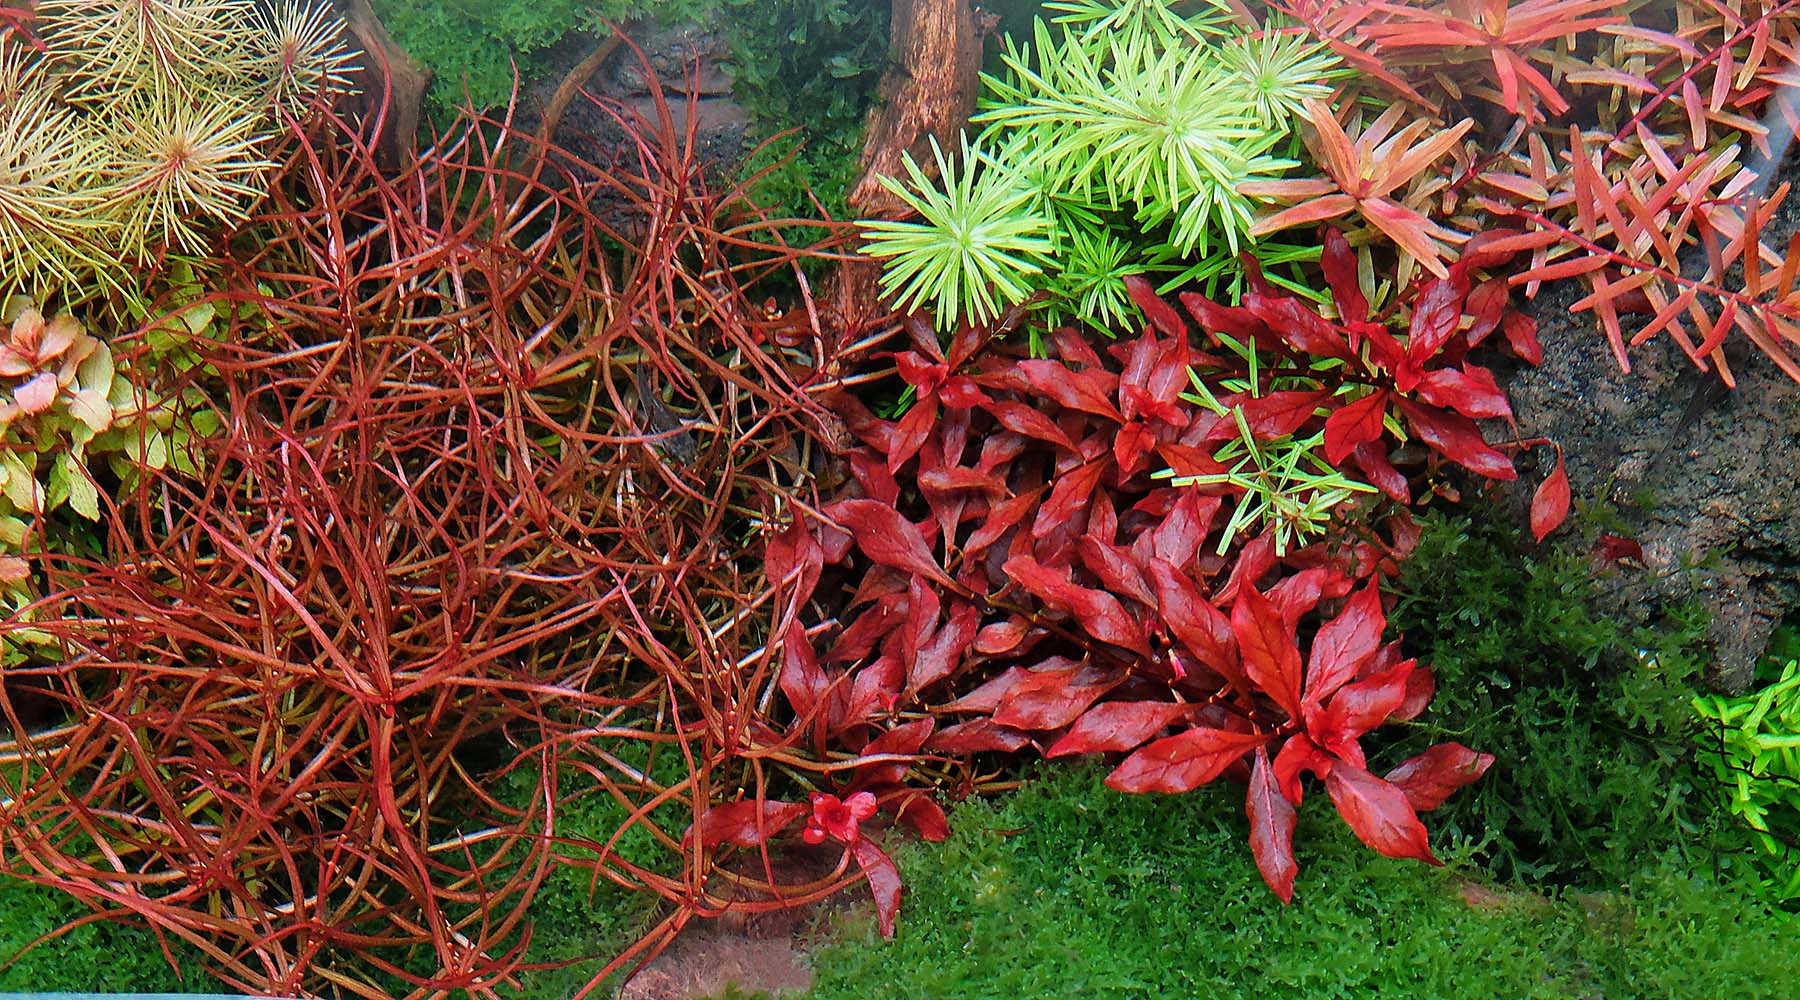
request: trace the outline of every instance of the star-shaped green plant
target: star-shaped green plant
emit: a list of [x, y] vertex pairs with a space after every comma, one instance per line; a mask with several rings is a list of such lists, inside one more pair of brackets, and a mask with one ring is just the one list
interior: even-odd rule
[[881, 183], [920, 215], [919, 221], [868, 220], [861, 223], [868, 240], [864, 253], [889, 260], [880, 285], [902, 311], [932, 306], [941, 331], [965, 322], [984, 322], [997, 318], [1005, 307], [1024, 301], [1033, 292], [1031, 277], [1040, 274], [1051, 248], [1052, 219], [1041, 207], [1036, 192], [1020, 183], [1001, 165], [972, 151], [965, 138], [959, 159], [951, 163], [934, 139], [931, 143], [942, 187], [933, 183], [910, 155], [902, 158], [911, 186], [884, 177]]

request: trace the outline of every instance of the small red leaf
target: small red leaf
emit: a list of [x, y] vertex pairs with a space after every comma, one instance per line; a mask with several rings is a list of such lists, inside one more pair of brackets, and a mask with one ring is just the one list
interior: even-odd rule
[[1365, 477], [1386, 495], [1402, 504], [1410, 504], [1410, 489], [1408, 481], [1389, 461], [1387, 450], [1379, 441], [1372, 441], [1357, 446], [1353, 454]]
[[966, 754], [988, 752], [1015, 752], [1030, 744], [1032, 738], [1026, 733], [998, 725], [987, 719], [978, 719], [947, 727], [934, 735], [927, 743], [925, 748], [932, 752], [947, 754]]
[[1513, 414], [1506, 396], [1488, 370], [1473, 364], [1465, 364], [1462, 369], [1444, 368], [1425, 373], [1416, 388], [1420, 398], [1436, 406], [1451, 409], [1471, 419], [1512, 418]]
[[1302, 663], [1292, 630], [1287, 627], [1282, 616], [1253, 586], [1242, 587], [1232, 608], [1230, 620], [1247, 676], [1293, 719], [1301, 716]]
[[985, 403], [983, 408], [992, 415], [1006, 428], [1024, 436], [1048, 442], [1070, 451], [1076, 451], [1076, 445], [1047, 415], [1026, 403], [1002, 400]]
[[1262, 338], [1264, 343], [1272, 343], [1272, 333], [1264, 322], [1246, 309], [1216, 304], [1198, 293], [1184, 292], [1178, 297], [1203, 330], [1232, 337], [1244, 341]]
[[1230, 623], [1217, 607], [1203, 597], [1194, 582], [1165, 560], [1153, 559], [1149, 567], [1158, 598], [1157, 605], [1168, 631], [1196, 660], [1242, 689], [1246, 688]]
[[1179, 793], [1189, 791], [1215, 779], [1250, 750], [1265, 744], [1269, 737], [1265, 734], [1249, 734], [1206, 728], [1194, 728], [1153, 742], [1127, 757], [1105, 780], [1107, 786], [1122, 792], [1141, 793], [1152, 792]]
[[[1330, 391], [1278, 391], [1253, 399], [1243, 399], [1239, 403], [1252, 434], [1258, 439], [1269, 440], [1293, 434], [1313, 418], [1316, 412], [1331, 396]], [[1212, 440], [1230, 439], [1238, 435], [1236, 421], [1228, 421], [1220, 424], [1208, 437]]]
[[1327, 791], [1340, 814], [1362, 842], [1383, 855], [1398, 858], [1413, 858], [1435, 865], [1443, 864], [1431, 853], [1427, 831], [1401, 789], [1351, 764], [1339, 760], [1326, 776]]
[[803, 719], [812, 714], [819, 700], [830, 687], [830, 679], [820, 666], [815, 652], [801, 624], [796, 620], [790, 622], [783, 638], [783, 664], [778, 684], [796, 715]]
[[1069, 667], [1064, 669], [1029, 670], [1015, 682], [1002, 698], [992, 717], [995, 724], [1026, 730], [1045, 730], [1058, 729], [1072, 722], [1114, 685], [1115, 681], [1083, 679], [1089, 668]]
[[915, 692], [950, 676], [955, 670], [977, 636], [980, 612], [974, 605], [956, 601], [947, 621], [930, 640], [921, 645], [908, 671], [907, 689]]
[[1285, 798], [1297, 807], [1303, 799], [1303, 787], [1298, 779], [1302, 773], [1312, 773], [1321, 778], [1326, 777], [1337, 760], [1322, 750], [1303, 733], [1290, 738], [1277, 755], [1274, 762], [1274, 776]]
[[867, 837], [860, 837], [850, 845], [857, 862], [866, 876], [877, 908], [878, 924], [882, 936], [889, 939], [893, 937], [902, 894], [902, 884], [897, 868], [889, 856]]
[[1341, 465], [1354, 450], [1364, 444], [1377, 441], [1383, 433], [1388, 397], [1386, 390], [1378, 390], [1370, 395], [1340, 407], [1329, 416], [1324, 427], [1326, 457], [1334, 466]]
[[1461, 415], [1400, 399], [1398, 405], [1422, 440], [1446, 457], [1481, 475], [1497, 480], [1510, 481], [1518, 477], [1510, 459], [1487, 444], [1474, 422]]
[[1246, 813], [1250, 826], [1250, 844], [1258, 869], [1269, 886], [1284, 903], [1291, 902], [1297, 869], [1291, 846], [1296, 823], [1295, 809], [1278, 787], [1265, 747], [1258, 746], [1255, 751], [1246, 803]]
[[1422, 812], [1436, 810], [1453, 792], [1479, 779], [1496, 760], [1491, 754], [1479, 753], [1457, 743], [1446, 743], [1434, 746], [1425, 752], [1402, 763], [1388, 773], [1386, 780], [1400, 789], [1413, 809]]
[[1016, 650], [1027, 636], [1030, 628], [1026, 621], [1019, 619], [1009, 619], [982, 627], [975, 637], [973, 645], [976, 652], [985, 656], [997, 656]]
[[1342, 686], [1355, 678], [1361, 664], [1378, 650], [1386, 622], [1376, 581], [1371, 580], [1368, 585], [1351, 597], [1339, 615], [1318, 629], [1310, 652], [1305, 687], [1305, 699], [1312, 704], [1321, 704]]
[[927, 842], [943, 842], [950, 836], [950, 830], [946, 814], [940, 805], [927, 794], [916, 792], [907, 797], [900, 806], [897, 815], [898, 819], [912, 828]]
[[851, 532], [862, 551], [877, 563], [921, 575], [947, 588], [954, 589], [954, 583], [937, 562], [919, 529], [891, 507], [877, 501], [857, 499], [841, 501], [826, 508], [826, 515]]
[[811, 805], [804, 803], [746, 800], [712, 806], [706, 810], [682, 839], [685, 844], [698, 831], [701, 848], [708, 849], [727, 843], [743, 847], [755, 846], [776, 835], [802, 817], [811, 814]]
[[1440, 350], [1455, 332], [1462, 315], [1463, 304], [1468, 292], [1467, 280], [1459, 278], [1433, 278], [1425, 283], [1414, 306], [1409, 332], [1407, 356], [1414, 366], [1421, 367]]
[[1340, 688], [1323, 710], [1307, 712], [1307, 733], [1318, 744], [1342, 758], [1360, 766], [1362, 754], [1357, 739], [1382, 724], [1406, 701], [1407, 681], [1414, 668], [1411, 660], [1399, 666]]
[[1076, 372], [1057, 362], [1045, 360], [1026, 360], [1015, 364], [1016, 371], [1032, 389], [1065, 407], [1123, 422], [1123, 417], [1112, 401], [1118, 378], [1103, 369], [1087, 369]]
[[1028, 556], [1014, 556], [1003, 567], [1004, 573], [1052, 608], [1069, 612], [1095, 638], [1149, 656], [1150, 652], [1146, 635], [1139, 623], [1112, 594], [1080, 586], [1074, 583], [1065, 572], [1044, 566]]
[[1194, 704], [1140, 701], [1136, 702], [1109, 702], [1092, 707], [1073, 725], [1065, 735], [1045, 751], [1044, 757], [1051, 758], [1067, 755], [1129, 750], [1155, 735], [1174, 721], [1194, 710]]
[[1571, 501], [1571, 491], [1562, 456], [1559, 451], [1556, 464], [1552, 472], [1535, 491], [1530, 512], [1530, 525], [1536, 540], [1540, 543], [1565, 520], [1569, 512]]
[[1524, 312], [1512, 311], [1506, 314], [1501, 327], [1502, 331], [1516, 355], [1531, 365], [1541, 364], [1543, 358], [1542, 349], [1537, 338], [1537, 322]]
[[1137, 275], [1127, 275], [1124, 280], [1130, 298], [1144, 313], [1156, 329], [1171, 337], [1185, 338], [1187, 334], [1186, 325], [1174, 308], [1158, 296], [1150, 282]]
[[1034, 537], [1042, 537], [1058, 526], [1072, 521], [1086, 509], [1094, 491], [1106, 471], [1105, 462], [1090, 462], [1077, 467], [1059, 476], [1050, 494], [1038, 511], [1032, 530]]
[[1340, 317], [1344, 321], [1366, 321], [1368, 317], [1368, 304], [1359, 282], [1356, 255], [1342, 231], [1332, 227], [1324, 227], [1323, 248], [1321, 256], [1321, 265]]

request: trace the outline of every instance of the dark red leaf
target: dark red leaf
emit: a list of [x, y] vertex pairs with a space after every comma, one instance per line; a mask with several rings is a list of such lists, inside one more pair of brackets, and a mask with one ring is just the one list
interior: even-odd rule
[[985, 656], [996, 656], [1010, 652], [1018, 648], [1029, 632], [1028, 622], [1015, 618], [982, 627], [975, 637], [973, 645], [976, 652]]
[[1633, 539], [1609, 533], [1599, 535], [1595, 542], [1594, 553], [1597, 558], [1609, 562], [1621, 562], [1628, 561], [1643, 564], [1645, 557], [1641, 544]]
[[1157, 605], [1169, 633], [1200, 663], [1229, 680], [1242, 691], [1247, 689], [1230, 623], [1217, 607], [1203, 597], [1191, 579], [1165, 560], [1155, 559], [1148, 566], [1158, 597]]
[[1005, 484], [999, 474], [961, 466], [937, 467], [921, 471], [916, 479], [922, 489], [942, 494], [963, 490], [977, 491], [993, 496], [1003, 496], [1006, 492]]
[[963, 376], [954, 376], [947, 380], [938, 392], [938, 398], [947, 407], [958, 410], [966, 410], [978, 407], [985, 407], [993, 401], [970, 379]]
[[909, 667], [907, 689], [916, 692], [951, 675], [976, 639], [981, 612], [973, 605], [958, 601], [953, 603], [949, 619], [930, 639], [919, 647], [916, 657]]
[[1510, 459], [1486, 443], [1478, 427], [1467, 417], [1401, 399], [1396, 402], [1420, 438], [1444, 456], [1481, 475], [1498, 480], [1509, 481], [1516, 479], [1517, 474]]
[[1014, 556], [1002, 567], [1005, 574], [1053, 608], [1071, 613], [1088, 633], [1098, 639], [1150, 656], [1147, 638], [1139, 622], [1127, 612], [1117, 598], [1106, 592], [1075, 585], [1065, 572], [1044, 566], [1028, 556]]
[[1265, 596], [1281, 615], [1286, 626], [1290, 631], [1295, 630], [1301, 617], [1316, 608], [1327, 586], [1342, 578], [1342, 573], [1335, 567], [1319, 565], [1308, 567], [1295, 574], [1284, 577], [1268, 590]]
[[1465, 364], [1462, 369], [1442, 368], [1424, 374], [1416, 388], [1420, 398], [1434, 405], [1454, 410], [1471, 419], [1511, 419], [1513, 415], [1506, 397], [1489, 370], [1473, 364]]
[[779, 682], [782, 691], [796, 715], [803, 719], [812, 714], [819, 700], [830, 687], [830, 679], [820, 666], [815, 652], [801, 624], [796, 620], [790, 622], [784, 636], [783, 645], [783, 664]]
[[1092, 495], [1106, 471], [1105, 462], [1089, 462], [1076, 467], [1059, 476], [1048, 498], [1039, 509], [1033, 525], [1032, 536], [1041, 538], [1057, 526], [1069, 523], [1085, 511]]
[[1305, 685], [1305, 701], [1319, 706], [1341, 687], [1355, 678], [1362, 663], [1379, 649], [1386, 621], [1377, 584], [1372, 579], [1368, 585], [1351, 597], [1339, 615], [1319, 628], [1311, 648]]
[[701, 848], [708, 849], [727, 843], [743, 847], [755, 846], [776, 835], [802, 817], [811, 814], [812, 807], [805, 803], [746, 800], [712, 806], [704, 812], [683, 838], [685, 844], [698, 832]]
[[1204, 330], [1229, 336], [1241, 341], [1249, 341], [1260, 337], [1265, 344], [1273, 344], [1273, 335], [1265, 323], [1249, 311], [1240, 307], [1221, 306], [1196, 293], [1187, 292], [1179, 296], [1181, 302]]
[[1146, 456], [1157, 444], [1154, 432], [1143, 423], [1134, 421], [1123, 426], [1115, 436], [1112, 449], [1115, 463], [1118, 469], [1118, 479], [1130, 478], [1144, 467]]
[[902, 894], [902, 884], [897, 868], [889, 856], [867, 837], [860, 837], [850, 845], [857, 862], [866, 876], [877, 908], [878, 924], [882, 936], [889, 939], [893, 937]]
[[1301, 718], [1302, 665], [1293, 631], [1287, 627], [1281, 614], [1253, 587], [1243, 587], [1233, 605], [1230, 618], [1246, 676], [1293, 718]]
[[1127, 275], [1124, 280], [1128, 293], [1132, 300], [1144, 313], [1156, 329], [1171, 337], [1185, 338], [1187, 334], [1186, 325], [1173, 307], [1159, 297], [1150, 283], [1139, 275]]
[[1530, 525], [1535, 538], [1540, 543], [1566, 519], [1571, 505], [1571, 491], [1562, 456], [1559, 451], [1555, 467], [1552, 472], [1535, 491], [1530, 511]]
[[1386, 447], [1378, 440], [1357, 446], [1353, 454], [1366, 479], [1386, 495], [1402, 504], [1410, 504], [1410, 488], [1406, 477], [1397, 471], [1389, 460]]
[[1306, 721], [1307, 734], [1321, 747], [1358, 766], [1364, 765], [1358, 739], [1384, 722], [1405, 702], [1409, 677], [1414, 665], [1409, 662], [1372, 677], [1351, 683], [1339, 689], [1322, 710], [1308, 709]]
[[1109, 590], [1115, 594], [1130, 598], [1147, 607], [1155, 607], [1157, 600], [1143, 572], [1122, 548], [1094, 540], [1093, 536], [1083, 535], [1077, 542], [1077, 549], [1083, 565]]
[[920, 400], [897, 422], [893, 446], [887, 455], [886, 464], [890, 472], [897, 473], [903, 465], [919, 451], [937, 424], [938, 406], [937, 400], [933, 397]]
[[1073, 327], [1063, 326], [1052, 333], [1051, 338], [1056, 347], [1057, 356], [1069, 363], [1079, 364], [1088, 368], [1103, 368], [1103, 362], [1083, 333]]
[[1348, 360], [1351, 356], [1348, 339], [1342, 331], [1294, 297], [1286, 295], [1269, 296], [1251, 292], [1243, 295], [1243, 307], [1252, 313], [1289, 345], [1302, 354]]
[[1543, 356], [1541, 347], [1537, 338], [1537, 322], [1525, 313], [1514, 310], [1507, 313], [1502, 323], [1501, 329], [1513, 351], [1520, 358], [1530, 364], [1535, 365], [1541, 364]]
[[1016, 526], [1029, 514], [1038, 508], [1041, 491], [1034, 491], [1002, 501], [993, 506], [979, 528], [968, 539], [963, 548], [965, 555], [974, 555], [990, 547]]
[[1160, 442], [1157, 447], [1157, 453], [1171, 468], [1176, 477], [1196, 477], [1227, 473], [1228, 467], [1213, 458], [1213, 450], [1174, 442]]
[[906, 675], [905, 663], [897, 656], [885, 655], [854, 673], [846, 718], [851, 723], [868, 721], [879, 712], [891, 712], [896, 704]]
[[1250, 827], [1250, 846], [1259, 870], [1268, 885], [1284, 903], [1291, 902], [1297, 869], [1291, 846], [1297, 818], [1294, 806], [1285, 798], [1278, 786], [1265, 747], [1259, 746], [1255, 751], [1246, 803], [1246, 813]]
[[1148, 534], [1151, 557], [1165, 560], [1177, 568], [1191, 566], [1199, 552], [1222, 505], [1221, 497], [1203, 494], [1198, 489], [1181, 489], [1178, 500], [1160, 522]]
[[891, 506], [898, 503], [900, 488], [892, 471], [878, 457], [859, 450], [851, 454], [848, 460], [852, 473], [861, 487], [865, 497]]
[[1418, 717], [1429, 704], [1435, 694], [1435, 676], [1432, 670], [1422, 667], [1416, 667], [1408, 677], [1405, 701], [1392, 715], [1389, 721], [1409, 721]]
[[1033, 390], [1065, 407], [1123, 422], [1123, 417], [1112, 401], [1118, 378], [1102, 369], [1087, 369], [1076, 372], [1057, 362], [1045, 360], [1018, 361], [1015, 368]]
[[1340, 761], [1333, 765], [1325, 780], [1332, 801], [1349, 826], [1365, 844], [1386, 856], [1398, 858], [1413, 858], [1435, 865], [1443, 864], [1431, 853], [1427, 832], [1401, 789], [1351, 764]]
[[1407, 357], [1414, 366], [1420, 368], [1440, 350], [1456, 331], [1461, 318], [1468, 287], [1466, 278], [1457, 275], [1450, 278], [1432, 278], [1423, 285], [1414, 307], [1409, 330]]
[[[1331, 396], [1330, 391], [1281, 391], [1269, 393], [1259, 398], [1240, 399], [1238, 404], [1253, 435], [1260, 440], [1269, 440], [1293, 434], [1313, 418], [1316, 412]], [[1239, 432], [1235, 421], [1221, 423], [1209, 436], [1210, 441], [1236, 438]]]
[[[889, 754], [910, 756], [918, 754], [935, 728], [935, 720], [929, 717], [902, 724], [879, 734], [861, 749], [861, 754], [866, 757]], [[905, 780], [912, 767], [912, 762], [890, 762], [885, 761], [857, 766], [857, 786], [864, 787], [885, 784], [899, 784]]]
[[919, 398], [925, 398], [936, 391], [950, 375], [951, 369], [947, 364], [934, 362], [913, 351], [897, 352], [894, 357], [899, 375], [909, 385], [916, 389]]
[[1454, 792], [1480, 778], [1496, 759], [1491, 754], [1479, 753], [1457, 743], [1444, 743], [1432, 747], [1425, 752], [1402, 763], [1388, 773], [1386, 780], [1400, 789], [1414, 810], [1424, 812], [1436, 809]]
[[1473, 318], [1473, 323], [1466, 335], [1467, 343], [1472, 347], [1480, 344], [1499, 327], [1509, 303], [1510, 289], [1505, 279], [1492, 279], [1475, 286], [1466, 300], [1465, 309]]
[[1030, 405], [1020, 402], [1002, 400], [985, 403], [983, 408], [991, 414], [1005, 427], [1023, 436], [1048, 442], [1070, 451], [1077, 451], [1076, 445], [1047, 415]]
[[936, 734], [927, 742], [926, 749], [933, 752], [948, 754], [963, 754], [987, 752], [1016, 752], [1031, 743], [1030, 736], [1026, 733], [998, 725], [987, 719], [978, 719], [947, 727]]
[[765, 572], [770, 582], [782, 585], [785, 593], [796, 605], [804, 605], [812, 596], [824, 563], [824, 551], [816, 539], [810, 526], [798, 518], [784, 532], [769, 539], [765, 551]]
[[[989, 715], [997, 708], [1001, 700], [1028, 672], [1022, 667], [1014, 666], [988, 680], [969, 693], [941, 707], [938, 711], [946, 713], [973, 712]], [[1071, 666], [1074, 661], [1067, 661]]]
[[1094, 706], [1081, 716], [1066, 734], [1044, 752], [1047, 758], [1076, 754], [1129, 750], [1149, 739], [1176, 720], [1194, 711], [1195, 705], [1170, 702], [1139, 701], [1135, 702], [1108, 702]]
[[914, 792], [907, 797], [899, 807], [897, 818], [912, 828], [927, 842], [942, 842], [948, 839], [950, 831], [946, 813], [931, 796], [922, 792]]
[[1321, 778], [1326, 777], [1337, 760], [1321, 749], [1303, 733], [1290, 738], [1277, 755], [1274, 762], [1274, 776], [1285, 798], [1297, 807], [1303, 800], [1303, 787], [1299, 780], [1301, 773], [1312, 773]]
[[843, 500], [826, 508], [825, 513], [853, 534], [858, 545], [867, 556], [877, 563], [923, 576], [949, 589], [954, 589], [954, 583], [939, 565], [917, 527], [903, 517], [892, 507], [875, 500]]
[[1343, 233], [1334, 227], [1326, 226], [1324, 230], [1321, 265], [1340, 317], [1346, 321], [1364, 321], [1368, 319], [1368, 302], [1360, 286], [1356, 254]]
[[1358, 446], [1379, 440], [1383, 433], [1388, 397], [1386, 390], [1378, 390], [1370, 395], [1340, 407], [1328, 417], [1324, 427], [1326, 458], [1335, 466], [1340, 465]]
[[1169, 793], [1187, 792], [1216, 778], [1249, 751], [1266, 743], [1269, 737], [1265, 734], [1250, 734], [1207, 728], [1195, 728], [1152, 742], [1125, 759], [1106, 779], [1105, 784], [1118, 791], [1136, 793], [1158, 792]]
[[1065, 669], [1029, 670], [1003, 696], [992, 717], [996, 724], [1026, 730], [1048, 730], [1060, 728], [1072, 722], [1114, 685], [1116, 681], [1096, 678], [1086, 667], [1070, 667]]

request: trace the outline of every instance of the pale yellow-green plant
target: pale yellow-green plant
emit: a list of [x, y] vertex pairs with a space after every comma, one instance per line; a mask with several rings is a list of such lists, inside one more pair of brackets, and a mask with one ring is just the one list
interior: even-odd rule
[[28, 27], [44, 41], [42, 52], [11, 29], [0, 38], [0, 291], [70, 301], [95, 288], [130, 289], [132, 272], [160, 252], [193, 253], [203, 250], [218, 231], [242, 221], [266, 189], [272, 147], [280, 134], [319, 94], [347, 87], [352, 55], [342, 40], [345, 28], [323, 5], [292, 0], [266, 5], [253, 0], [40, 0]]

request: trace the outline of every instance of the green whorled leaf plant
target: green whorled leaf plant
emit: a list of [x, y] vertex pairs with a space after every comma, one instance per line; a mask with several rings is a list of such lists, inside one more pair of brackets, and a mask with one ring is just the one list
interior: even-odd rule
[[291, 118], [324, 89], [347, 86], [352, 54], [342, 41], [343, 25], [322, 6], [295, 0], [40, 0], [27, 26], [43, 43], [39, 47], [10, 28], [0, 34], [0, 92], [6, 97], [0, 157], [0, 290], [76, 301], [99, 286], [128, 292], [132, 270], [165, 249], [189, 253], [202, 249], [212, 232], [240, 220], [265, 189], [269, 148]]
[[[1073, 318], [1110, 333], [1137, 315], [1124, 288], [1125, 276], [1152, 271], [1184, 273], [1196, 258], [1223, 260], [1208, 276], [1236, 268], [1239, 251], [1259, 249], [1249, 234], [1256, 212], [1240, 186], [1270, 180], [1296, 164], [1280, 153], [1294, 144], [1290, 127], [1300, 100], [1329, 93], [1329, 79], [1341, 72], [1334, 57], [1292, 30], [1273, 26], [1252, 31], [1227, 21], [1216, 3], [1177, 5], [1166, 0], [1073, 0], [1045, 5], [1058, 24], [1037, 20], [1029, 43], [1006, 42], [1000, 74], [986, 74], [976, 136], [965, 159], [1011, 178], [988, 177], [980, 202], [967, 197], [969, 174], [948, 172], [935, 184], [910, 167], [906, 186], [890, 180], [921, 216], [916, 223], [865, 222], [870, 254], [888, 260], [887, 288], [902, 309], [933, 303], [941, 330], [993, 318], [996, 306], [1035, 297], [1044, 304], [1037, 318], [1054, 324]], [[969, 238], [974, 231], [1002, 233], [1015, 229], [1048, 239], [1052, 248], [995, 256]], [[951, 268], [950, 259], [992, 266]], [[1003, 208], [1017, 217], [1009, 227], [996, 212]], [[970, 276], [989, 285], [980, 292], [967, 286]]]
[[952, 164], [933, 138], [932, 148], [942, 186], [932, 183], [911, 156], [902, 156], [911, 186], [884, 177], [881, 183], [921, 216], [919, 221], [864, 221], [868, 255], [889, 260], [880, 284], [903, 311], [932, 305], [941, 330], [963, 321], [982, 322], [996, 318], [1005, 307], [1024, 301], [1033, 292], [1029, 278], [1040, 273], [1051, 248], [1052, 219], [1042, 208], [1033, 190], [1022, 184], [1003, 165], [972, 150], [965, 139], [960, 157]]

